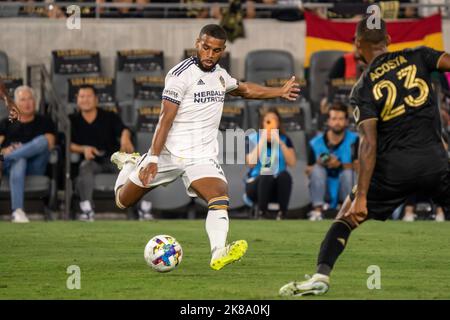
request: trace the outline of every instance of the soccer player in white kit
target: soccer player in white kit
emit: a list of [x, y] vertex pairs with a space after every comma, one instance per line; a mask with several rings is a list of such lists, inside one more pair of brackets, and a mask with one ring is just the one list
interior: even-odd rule
[[197, 55], [183, 61], [172, 68], [166, 76], [162, 100], [162, 109], [149, 152], [141, 156], [119, 152], [114, 153], [110, 159], [121, 170], [115, 185], [116, 203], [119, 208], [126, 208], [134, 205], [149, 191], [161, 185], [167, 185], [181, 176], [189, 196], [201, 196], [208, 204], [208, 212], [206, 220], [206, 230], [210, 241], [212, 258], [210, 264], [212, 269], [219, 270], [228, 264], [238, 260], [245, 254], [248, 246], [246, 240], [239, 240], [226, 245], [229, 223], [227, 210], [229, 202], [226, 178], [218, 162], [218, 146], [217, 135], [226, 93], [252, 99], [264, 99], [282, 97], [291, 101], [296, 100], [300, 90], [293, 76], [283, 87], [271, 88], [247, 82], [240, 82], [232, 77], [217, 64], [225, 49], [226, 33], [219, 25], [211, 24], [203, 27], [196, 41]]

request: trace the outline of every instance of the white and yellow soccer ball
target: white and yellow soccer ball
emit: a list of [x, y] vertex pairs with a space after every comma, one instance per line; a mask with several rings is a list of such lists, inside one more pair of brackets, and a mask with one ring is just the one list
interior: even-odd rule
[[173, 270], [181, 263], [183, 255], [182, 247], [174, 237], [167, 235], [157, 235], [152, 238], [147, 244], [144, 251], [144, 257], [146, 262], [150, 266], [155, 270], [159, 272], [168, 272]]

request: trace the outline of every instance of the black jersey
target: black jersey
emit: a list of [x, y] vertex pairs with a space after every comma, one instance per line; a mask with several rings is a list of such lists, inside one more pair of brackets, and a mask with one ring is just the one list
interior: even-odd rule
[[370, 119], [377, 119], [377, 161], [374, 174], [380, 174], [389, 180], [408, 180], [412, 175], [417, 176], [430, 174], [446, 170], [446, 153], [443, 147], [441, 137], [441, 122], [435, 94], [431, 82], [431, 73], [437, 70], [437, 64], [444, 53], [427, 47], [417, 48], [385, 53], [376, 57], [364, 72], [352, 90], [350, 101], [354, 108], [355, 121], [358, 126], [363, 122]]

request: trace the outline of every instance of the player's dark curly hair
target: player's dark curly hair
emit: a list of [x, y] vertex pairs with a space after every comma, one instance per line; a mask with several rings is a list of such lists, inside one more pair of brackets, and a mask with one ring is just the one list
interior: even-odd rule
[[388, 35], [385, 21], [381, 17], [377, 19], [380, 19], [380, 24], [378, 29], [373, 23], [371, 19], [376, 19], [375, 18], [371, 16], [367, 16], [360, 21], [357, 26], [356, 31], [356, 37], [364, 41], [374, 44], [379, 44], [386, 41]]
[[225, 40], [226, 41], [227, 40], [227, 36], [226, 32], [220, 25], [214, 24], [208, 24], [203, 27], [200, 32], [199, 37], [201, 37], [206, 34], [207, 35], [217, 39]]

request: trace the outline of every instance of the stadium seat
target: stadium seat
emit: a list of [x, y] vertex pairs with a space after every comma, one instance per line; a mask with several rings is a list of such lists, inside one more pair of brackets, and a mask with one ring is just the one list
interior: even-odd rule
[[69, 98], [69, 85], [68, 80], [72, 78], [89, 77], [93, 77], [100, 76], [101, 74], [100, 54], [98, 52], [85, 50], [73, 49], [75, 50], [56, 50], [52, 51], [51, 73], [52, 83], [56, 93], [63, 103], [67, 103]]
[[146, 153], [149, 149], [150, 148], [153, 137], [153, 133], [152, 132], [142, 131], [138, 131], [136, 134], [136, 151], [142, 154]]
[[246, 130], [248, 127], [248, 115], [245, 100], [239, 97], [234, 97], [227, 95], [225, 99], [222, 115], [221, 121], [219, 126], [219, 130], [234, 129], [241, 129]]
[[243, 164], [223, 164], [222, 167], [226, 178], [228, 182], [228, 189], [230, 202], [229, 209], [232, 210], [236, 210], [240, 209], [245, 206], [243, 199], [243, 195], [245, 192], [245, 179], [247, 172], [247, 167]]
[[[24, 197], [25, 211], [27, 211], [28, 201], [41, 201], [45, 199], [43, 212], [46, 220], [53, 220], [54, 218], [52, 212], [56, 210], [57, 200], [58, 163], [59, 155], [59, 149], [56, 148], [51, 151], [48, 164], [48, 170], [49, 176], [45, 175], [39, 176], [35, 175], [31, 176], [26, 176], [25, 183], [25, 190]], [[0, 200], [10, 200], [10, 190], [8, 177], [4, 176], [1, 180], [0, 191]]]
[[308, 83], [309, 89], [309, 95], [312, 105], [313, 116], [315, 117], [319, 112], [320, 108], [320, 102], [322, 98], [326, 96], [326, 85], [329, 73], [335, 62], [335, 61], [345, 53], [344, 51], [332, 50], [327, 50], [314, 53], [311, 57]]
[[121, 106], [124, 105], [131, 105], [134, 97], [133, 81], [135, 77], [143, 75], [147, 76], [154, 75], [161, 75], [161, 72], [157, 71], [151, 72], [128, 72], [116, 71], [116, 96], [117, 100]]
[[305, 173], [307, 161], [298, 158], [295, 168], [288, 168], [288, 172], [292, 175], [293, 186], [291, 196], [288, 208], [290, 210], [296, 210], [301, 209], [307, 207], [311, 203], [310, 199], [309, 186], [309, 181]]
[[118, 51], [117, 53], [115, 65], [116, 91], [116, 98], [120, 105], [131, 105], [132, 101], [135, 97], [133, 79], [139, 76], [164, 76], [164, 57], [163, 53], [150, 50], [126, 50], [122, 51]]
[[[124, 117], [126, 121], [125, 124], [129, 125], [129, 126], [134, 128], [138, 131], [149, 131], [153, 132], [155, 130], [159, 117], [161, 102], [160, 100], [145, 100], [135, 99], [131, 108], [124, 107], [126, 111], [126, 115]], [[144, 114], [142, 108], [150, 108], [155, 109], [156, 114]], [[141, 117], [140, 113], [143, 113]]]
[[307, 144], [305, 131], [290, 131], [286, 133], [292, 141], [293, 144], [296, 152], [297, 159], [305, 161], [307, 160], [307, 149], [306, 142]]
[[9, 63], [7, 54], [3, 51], [0, 51], [0, 76], [7, 76], [9, 73]]
[[294, 60], [290, 52], [279, 50], [256, 50], [248, 53], [245, 60], [245, 80], [257, 83], [264, 83], [264, 80], [276, 78], [288, 78], [295, 74], [295, 69]]
[[20, 10], [20, 6], [14, 6], [16, 7], [10, 6], [2, 6], [0, 3], [0, 18], [13, 17], [18, 17], [19, 15]]
[[61, 100], [62, 102], [67, 104], [69, 100], [69, 80], [73, 78], [86, 77], [95, 77], [100, 76], [100, 73], [85, 73], [83, 74], [74, 74], [70, 75], [54, 74], [52, 76], [52, 81], [55, 92]]

